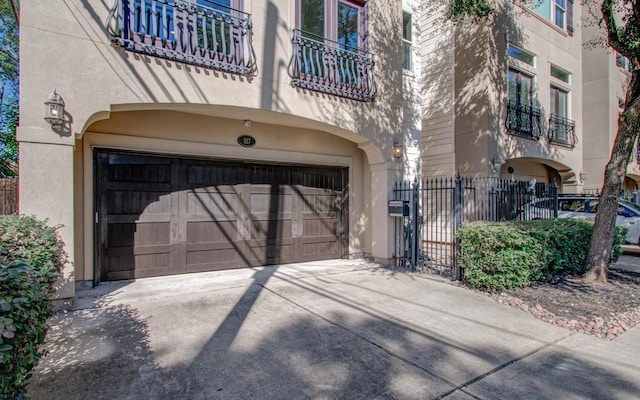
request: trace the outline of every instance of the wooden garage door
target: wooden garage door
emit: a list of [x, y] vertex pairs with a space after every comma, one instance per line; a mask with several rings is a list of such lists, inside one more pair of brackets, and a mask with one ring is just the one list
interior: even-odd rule
[[171, 158], [96, 150], [96, 217], [97, 231], [96, 278], [101, 281], [295, 262], [345, 257], [347, 239], [346, 168], [335, 168], [256, 164], [237, 162]]

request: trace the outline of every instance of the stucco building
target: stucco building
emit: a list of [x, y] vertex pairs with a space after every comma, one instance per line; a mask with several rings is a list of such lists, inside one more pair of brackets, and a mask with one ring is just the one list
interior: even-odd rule
[[[416, 174], [419, 140], [415, 121], [405, 122], [404, 113], [412, 107], [405, 99], [406, 68], [402, 68], [403, 17], [401, 0], [221, 0], [214, 3], [198, 0], [134, 0], [70, 2], [51, 0], [23, 3], [21, 13], [21, 111], [18, 138], [20, 145], [20, 212], [48, 218], [51, 224], [59, 225], [71, 259], [58, 295], [73, 298], [75, 285], [110, 280], [330, 258], [368, 256], [382, 260], [390, 258], [390, 221], [386, 205], [392, 183], [406, 174]], [[43, 119], [43, 105], [53, 88], [64, 102], [64, 122], [52, 125]]]
[[565, 192], [580, 192], [583, 184], [580, 175], [584, 148], [582, 118], [582, 47], [581, 31], [574, 26], [581, 16], [580, 8], [562, 0], [543, 2], [534, 9], [509, 1], [499, 2], [493, 24], [466, 24], [457, 26], [433, 24], [442, 14], [429, 12], [423, 19], [422, 58], [424, 97], [422, 140], [423, 176], [451, 175], [456, 172], [469, 176], [512, 178], [519, 180], [535, 179], [539, 182], [555, 183]]
[[[619, 98], [623, 98], [626, 72], [615, 66], [616, 56], [583, 50], [582, 8], [566, 0], [543, 1], [533, 9], [508, 1], [500, 2], [492, 23], [456, 26], [441, 23], [442, 10], [420, 0], [138, 0], [67, 2], [58, 0], [24, 2], [21, 17], [20, 212], [46, 218], [60, 228], [71, 260], [58, 293], [63, 298], [73, 297], [76, 286], [121, 279], [334, 258], [367, 256], [385, 262], [393, 255], [394, 220], [388, 215], [387, 203], [396, 180], [461, 175], [555, 182], [564, 194], [597, 188], [615, 129]], [[45, 120], [43, 106], [53, 88], [64, 104], [64, 118]], [[630, 168], [628, 187], [634, 186], [640, 171], [635, 163]]]

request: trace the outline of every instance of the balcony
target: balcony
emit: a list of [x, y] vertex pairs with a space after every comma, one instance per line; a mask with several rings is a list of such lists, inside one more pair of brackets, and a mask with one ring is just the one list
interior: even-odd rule
[[522, 104], [509, 101], [507, 111], [506, 126], [508, 134], [533, 140], [539, 140], [542, 134], [541, 123], [541, 113], [539, 109]]
[[358, 49], [345, 49], [339, 43], [319, 38], [317, 40], [309, 37], [298, 30], [294, 30], [292, 56], [289, 66], [289, 72], [293, 85], [304, 89], [326, 93], [355, 100], [366, 102], [374, 101], [376, 92], [374, 77], [374, 60], [373, 55]]
[[220, 71], [249, 76], [255, 74], [256, 70], [255, 56], [251, 41], [252, 31], [250, 14], [208, 1], [200, 0], [196, 2], [191, 0], [116, 0], [107, 18], [107, 30], [114, 45], [135, 52]]
[[549, 143], [570, 148], [574, 147], [576, 142], [575, 133], [575, 122], [571, 120], [552, 114], [550, 114], [548, 135]]

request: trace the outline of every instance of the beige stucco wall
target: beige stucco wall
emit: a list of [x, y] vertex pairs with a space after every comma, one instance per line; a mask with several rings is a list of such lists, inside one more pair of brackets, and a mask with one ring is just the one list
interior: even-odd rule
[[[350, 253], [364, 252], [384, 260], [390, 256], [390, 221], [386, 207], [392, 183], [404, 174], [405, 163], [394, 161], [391, 156], [391, 145], [395, 136], [410, 132], [403, 121], [401, 50], [402, 1], [369, 0], [369, 50], [375, 54], [378, 95], [374, 103], [364, 103], [297, 89], [291, 86], [287, 70], [291, 52], [291, 32], [295, 25], [295, 2], [287, 0], [244, 0], [245, 10], [252, 14], [253, 35], [258, 71], [254, 77], [243, 77], [128, 52], [112, 47], [104, 26], [112, 2], [101, 1], [37, 0], [23, 4], [21, 19], [21, 111], [18, 138], [21, 144], [21, 206], [23, 211], [51, 219], [52, 223], [64, 225], [63, 235], [80, 280], [91, 280], [93, 259], [91, 146], [95, 145], [192, 155], [219, 156], [249, 157], [257, 160], [349, 165], [352, 172]], [[68, 122], [61, 132], [54, 132], [43, 119], [44, 102], [54, 86], [65, 100]], [[253, 120], [250, 133], [267, 147], [240, 150], [235, 142], [238, 134], [245, 131], [243, 120]], [[41, 198], [42, 191], [48, 192], [49, 201]]]
[[[490, 23], [459, 25], [453, 31], [455, 53], [450, 64], [456, 69], [453, 81], [455, 105], [455, 120], [451, 123], [451, 112], [448, 119], [429, 119], [425, 125], [454, 131], [453, 142], [447, 141], [446, 147], [454, 160], [455, 170], [464, 175], [485, 176], [497, 176], [499, 168], [494, 172], [491, 167], [491, 159], [497, 160], [502, 164], [509, 160], [526, 159], [534, 169], [534, 164], [551, 166], [561, 172], [566, 184], [576, 186], [580, 184], [575, 178], [582, 165], [582, 93], [581, 32], [577, 25], [572, 37], [529, 11], [505, 1], [498, 9], [495, 19]], [[507, 94], [507, 75], [510, 64], [534, 76], [535, 105], [543, 111], [542, 120], [545, 127], [543, 137], [537, 141], [507, 135], [505, 126]], [[548, 142], [546, 128], [548, 124], [550, 101], [549, 88], [552, 82], [570, 92], [569, 117], [576, 122], [577, 143], [573, 149], [552, 145]], [[507, 43], [512, 43], [535, 55], [535, 66], [530, 66], [507, 57]], [[550, 76], [550, 63], [571, 72], [571, 81], [569, 85]], [[580, 21], [580, 8], [576, 6], [574, 10], [574, 21]], [[423, 128], [423, 140], [428, 139]], [[424, 159], [425, 166], [430, 162]]]
[[[583, 54], [584, 82], [584, 96], [585, 96], [583, 121], [585, 128], [584, 170], [586, 174], [585, 185], [585, 190], [596, 191], [602, 188], [605, 167], [609, 159], [614, 139], [617, 133], [619, 109], [619, 99], [625, 100], [627, 87], [630, 77], [630, 73], [617, 66], [615, 54], [612, 50], [599, 46], [585, 46]], [[627, 168], [627, 174], [629, 178], [637, 181], [640, 174], [640, 167], [636, 159], [635, 152]], [[594, 29], [588, 29], [584, 39], [588, 40], [599, 35], [598, 31]], [[633, 191], [631, 183], [627, 181], [626, 190]]]

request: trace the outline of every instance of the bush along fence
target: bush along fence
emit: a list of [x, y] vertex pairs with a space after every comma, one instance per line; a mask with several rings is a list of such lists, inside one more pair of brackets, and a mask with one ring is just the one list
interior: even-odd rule
[[24, 399], [26, 395], [26, 385], [31, 373], [41, 356], [40, 347], [43, 344], [46, 332], [46, 321], [53, 313], [53, 305], [50, 297], [53, 291], [54, 284], [60, 277], [62, 268], [68, 260], [56, 227], [48, 227], [45, 222], [24, 216], [12, 215], [0, 217], [0, 399]]
[[[548, 280], [563, 274], [583, 274], [588, 245], [593, 229], [592, 221], [576, 219], [567, 219], [547, 220], [541, 219], [532, 221], [489, 222], [480, 221], [462, 225], [456, 234], [460, 242], [458, 265], [464, 270], [465, 284], [478, 289], [494, 292], [499, 292], [529, 285], [535, 281]], [[615, 262], [620, 256], [626, 233], [622, 228], [616, 227], [611, 261]]]
[[[458, 176], [454, 177], [429, 178], [421, 181], [407, 182], [396, 182], [393, 191], [393, 199], [390, 203], [390, 214], [395, 216], [393, 262], [397, 266], [409, 267], [414, 271], [419, 269], [456, 279], [462, 279], [462, 270], [456, 259], [459, 242], [456, 238], [456, 233], [463, 223], [478, 221], [494, 221], [523, 220], [558, 217], [558, 189], [555, 183], [539, 183], [534, 180], [526, 181], [492, 178], [471, 178]], [[392, 206], [400, 206], [404, 212], [392, 212]], [[530, 211], [535, 201], [535, 214]]]

